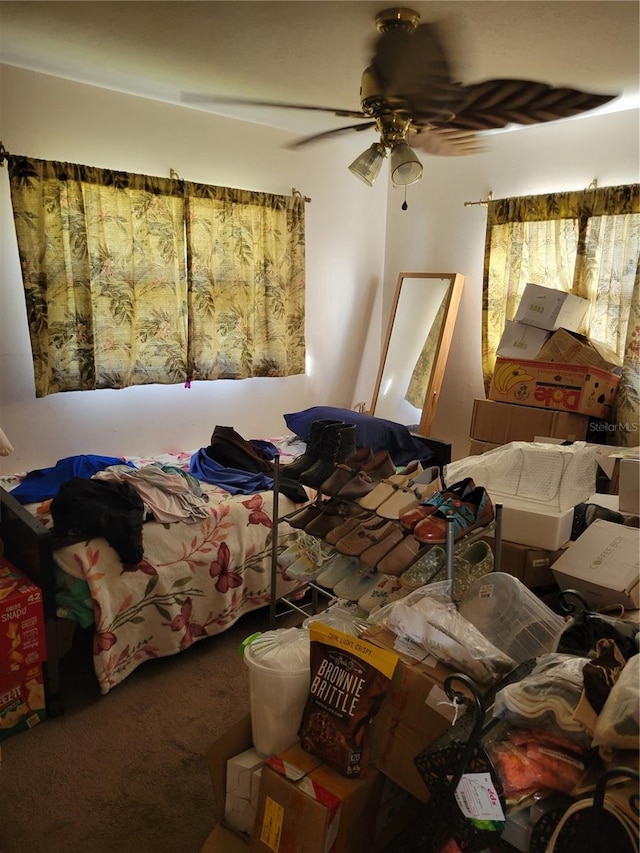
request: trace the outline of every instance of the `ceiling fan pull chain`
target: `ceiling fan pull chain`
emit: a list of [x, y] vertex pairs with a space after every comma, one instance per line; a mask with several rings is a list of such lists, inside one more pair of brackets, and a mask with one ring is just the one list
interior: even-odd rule
[[402, 210], [405, 211], [408, 209], [408, 205], [406, 199], [407, 189], [407, 185], [405, 185], [404, 190], [404, 199], [403, 203], [401, 207]]

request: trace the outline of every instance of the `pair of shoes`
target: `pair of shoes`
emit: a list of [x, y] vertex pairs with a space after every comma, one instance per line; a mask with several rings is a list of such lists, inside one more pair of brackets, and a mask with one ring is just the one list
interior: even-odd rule
[[451, 497], [463, 499], [474, 490], [475, 484], [472, 478], [468, 477], [447, 488], [444, 488], [431, 494], [430, 496], [423, 498], [419, 504], [401, 514], [400, 519], [403, 526], [412, 531], [418, 523], [432, 514], [445, 502]]
[[379, 543], [394, 531], [396, 526], [393, 522], [375, 517], [365, 520], [335, 543], [335, 547], [340, 553], [352, 556], [360, 556], [368, 549]]
[[314, 537], [301, 532], [297, 537], [289, 546], [278, 555], [277, 560], [278, 565], [285, 569], [294, 563], [305, 553], [316, 547], [316, 541]]
[[336, 494], [343, 499], [355, 501], [374, 489], [379, 482], [385, 478], [395, 475], [396, 469], [388, 451], [382, 450], [374, 453], [371, 459], [360, 467], [339, 489]]
[[432, 513], [417, 523], [413, 530], [413, 535], [418, 541], [428, 544], [441, 544], [446, 542], [446, 532], [447, 524], [452, 523], [453, 527], [453, 538], [455, 543], [472, 531], [486, 526], [494, 520], [495, 514], [492, 502], [484, 487], [478, 485], [462, 499], [455, 496], [450, 496]]
[[420, 462], [416, 460], [411, 462], [402, 470], [397, 473], [383, 479], [374, 487], [372, 491], [357, 499], [357, 503], [363, 508], [371, 510], [376, 510], [399, 489], [409, 485], [413, 478], [423, 473], [423, 468]]
[[[461, 542], [454, 552], [453, 561], [453, 581], [452, 598], [457, 601], [474, 581], [493, 571], [494, 562], [493, 552], [487, 542], [480, 540], [466, 546]], [[400, 577], [400, 583], [410, 591], [439, 581], [446, 580], [446, 552], [441, 546], [436, 545], [420, 558], [405, 572]]]
[[334, 594], [340, 598], [352, 601], [357, 601], [377, 583], [379, 578], [375, 568], [361, 567], [349, 575], [336, 584], [333, 589]]
[[[404, 533], [400, 525], [396, 523], [390, 522], [392, 526], [384, 536], [360, 553], [359, 558], [362, 565], [372, 567], [377, 566], [393, 548], [397, 546], [404, 538]], [[386, 529], [386, 526], [381, 529]]]
[[353, 558], [335, 552], [329, 556], [322, 569], [315, 579], [316, 583], [326, 589], [333, 590], [335, 585], [345, 578], [356, 572], [359, 567], [359, 562]]
[[335, 546], [340, 539], [347, 535], [361, 524], [373, 522], [376, 523], [380, 520], [375, 516], [363, 510], [358, 511], [356, 508], [354, 514], [350, 516], [341, 524], [333, 528], [325, 534], [325, 541], [331, 545]]
[[317, 502], [312, 504], [308, 504], [303, 507], [296, 510], [290, 514], [284, 517], [291, 527], [302, 530], [314, 519], [320, 515], [322, 511], [320, 506]]
[[358, 599], [358, 606], [367, 613], [371, 615], [383, 606], [406, 596], [410, 593], [409, 589], [401, 584], [399, 578], [389, 575], [385, 575], [378, 579], [377, 583]]
[[414, 536], [410, 534], [407, 535], [386, 554], [378, 563], [378, 570], [383, 574], [393, 576], [399, 576], [409, 568], [415, 561], [424, 545], [416, 540]]
[[314, 536], [322, 538], [326, 537], [330, 531], [342, 524], [351, 517], [359, 513], [358, 508], [337, 499], [331, 499], [317, 504], [320, 509], [320, 513], [314, 516], [304, 527], [305, 532]]
[[309, 537], [314, 541], [302, 550], [299, 557], [295, 561], [284, 568], [283, 574], [286, 579], [295, 580], [312, 580], [319, 574], [328, 558], [332, 552], [326, 545], [319, 540]]
[[404, 487], [398, 490], [376, 510], [377, 514], [386, 518], [399, 519], [409, 511], [430, 498], [442, 488], [442, 484], [438, 468], [434, 466], [415, 477]]
[[304, 452], [286, 465], [286, 476], [292, 479], [297, 479], [302, 473], [310, 468], [319, 458], [323, 435], [326, 428], [331, 426], [340, 425], [342, 421], [335, 419], [320, 419], [313, 422], [310, 428], [308, 440]]
[[343, 462], [336, 463], [333, 471], [327, 479], [320, 485], [320, 490], [323, 494], [334, 497], [338, 495], [341, 489], [348, 481], [372, 460], [373, 456], [373, 451], [368, 447], [362, 447], [357, 450]]
[[301, 484], [320, 490], [321, 485], [332, 473], [337, 463], [343, 462], [351, 456], [356, 453], [356, 444], [355, 440], [356, 428], [354, 424], [340, 422], [325, 426], [320, 434], [316, 460], [307, 468], [300, 473], [297, 478]]

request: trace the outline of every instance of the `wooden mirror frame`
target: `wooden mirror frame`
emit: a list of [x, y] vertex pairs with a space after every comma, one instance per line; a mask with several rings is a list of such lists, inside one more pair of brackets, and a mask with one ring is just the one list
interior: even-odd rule
[[[429, 436], [437, 407], [439, 396], [464, 283], [464, 276], [458, 273], [419, 273], [401, 272], [398, 277], [393, 301], [371, 405], [370, 413], [376, 416], [376, 408], [385, 373], [385, 369], [396, 322], [401, 304], [403, 283], [409, 279], [422, 279], [428, 287], [429, 281], [449, 281], [444, 310], [444, 314], [422, 408], [420, 420], [415, 431], [420, 435]], [[390, 420], [395, 420], [385, 415], [379, 415]]]

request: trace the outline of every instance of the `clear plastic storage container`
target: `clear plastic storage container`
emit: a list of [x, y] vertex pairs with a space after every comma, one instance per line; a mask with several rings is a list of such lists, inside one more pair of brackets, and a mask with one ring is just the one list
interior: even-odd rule
[[493, 572], [475, 581], [462, 596], [458, 608], [461, 615], [475, 626], [491, 643], [518, 663], [534, 658], [543, 653], [555, 651], [561, 634], [566, 626], [565, 619], [556, 614], [539, 599], [518, 579], [506, 573]]

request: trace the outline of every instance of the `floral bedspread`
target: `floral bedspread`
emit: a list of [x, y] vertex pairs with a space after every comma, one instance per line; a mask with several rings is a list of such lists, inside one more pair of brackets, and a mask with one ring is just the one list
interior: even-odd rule
[[[93, 606], [95, 629], [93, 650], [95, 670], [102, 694], [107, 693], [147, 659], [173, 655], [206, 637], [221, 633], [245, 613], [270, 604], [273, 492], [232, 496], [216, 486], [202, 483], [209, 498], [210, 515], [205, 520], [164, 524], [152, 521], [143, 525], [144, 559], [136, 565], [124, 566], [114, 549], [102, 537], [63, 547], [55, 552], [56, 563], [64, 572], [87, 582]], [[136, 466], [158, 460], [165, 464], [188, 464], [189, 453], [135, 460]], [[285, 522], [278, 524], [279, 548], [288, 544], [300, 533]], [[291, 592], [298, 585], [284, 579], [279, 571], [277, 582], [277, 593]], [[281, 516], [294, 509], [296, 505], [280, 492], [278, 511]]]

